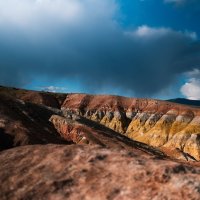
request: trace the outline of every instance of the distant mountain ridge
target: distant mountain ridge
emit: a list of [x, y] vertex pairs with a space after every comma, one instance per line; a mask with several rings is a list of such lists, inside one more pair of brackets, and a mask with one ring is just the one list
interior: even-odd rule
[[172, 99], [166, 100], [170, 102], [177, 103], [187, 105], [196, 106], [200, 106], [200, 100], [193, 100], [182, 98], [175, 98], [177, 99]]

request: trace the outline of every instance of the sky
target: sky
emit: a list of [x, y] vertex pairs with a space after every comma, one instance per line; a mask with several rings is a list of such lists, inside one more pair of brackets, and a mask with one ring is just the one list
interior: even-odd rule
[[55, 92], [74, 92], [98, 94], [111, 94], [134, 97], [142, 97], [168, 99], [181, 97], [200, 100], [200, 28], [199, 24], [200, 16], [200, 0], [194, 0], [5, 0], [0, 0], [0, 85]]

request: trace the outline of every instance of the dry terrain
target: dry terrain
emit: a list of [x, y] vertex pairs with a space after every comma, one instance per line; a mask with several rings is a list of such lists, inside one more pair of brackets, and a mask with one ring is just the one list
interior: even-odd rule
[[56, 200], [73, 199], [126, 199], [162, 200], [169, 199], [189, 199], [200, 200], [200, 108], [164, 101], [149, 99], [128, 98], [117, 96], [77, 94], [59, 94], [31, 91], [12, 88], [0, 87], [0, 194], [0, 200], [49, 199]]

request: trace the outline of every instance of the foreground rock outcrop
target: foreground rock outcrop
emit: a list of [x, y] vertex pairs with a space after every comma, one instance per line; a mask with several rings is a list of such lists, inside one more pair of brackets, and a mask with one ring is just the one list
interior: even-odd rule
[[135, 200], [133, 199], [147, 200], [182, 199], [199, 200], [200, 194], [200, 168], [189, 166], [179, 163], [172, 162], [168, 160], [162, 160], [136, 150], [131, 152], [120, 150], [106, 149], [99, 146], [77, 145], [35, 145], [31, 146], [18, 147], [14, 149], [8, 150], [0, 153], [0, 175], [1, 179], [0, 190], [0, 194], [1, 200], [14, 199], [37, 199], [62, 200], [66, 199], [73, 200], [85, 199], [90, 200], [96, 199], [97, 200], [111, 199], [120, 200]]
[[171, 156], [178, 158], [184, 157], [186, 159], [200, 160], [200, 108], [182, 105], [159, 100], [127, 98], [116, 96], [97, 95], [75, 94], [69, 94], [63, 104], [62, 107], [63, 112], [71, 112], [99, 123], [120, 133], [125, 135], [130, 138], [147, 144], [151, 146], [157, 147]]

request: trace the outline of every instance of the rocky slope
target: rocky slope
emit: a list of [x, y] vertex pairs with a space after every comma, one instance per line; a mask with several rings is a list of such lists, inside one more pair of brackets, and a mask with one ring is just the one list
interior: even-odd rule
[[46, 106], [60, 109], [60, 107], [65, 99], [66, 98], [66, 94], [57, 93], [43, 92], [26, 90], [22, 89], [7, 87], [0, 86], [0, 94], [8, 96], [14, 99], [18, 99], [22, 100], [26, 102], [30, 102], [35, 104], [44, 105]]
[[146, 99], [134, 99], [115, 96], [108, 96], [100, 95], [96, 96], [81, 94], [55, 94], [0, 87], [0, 199], [7, 200], [36, 199], [40, 200], [45, 199], [59, 200], [70, 199], [102, 199], [142, 199], [146, 200], [184, 199], [200, 200], [200, 163], [195, 161], [199, 160], [199, 120], [200, 109], [162, 101]]
[[154, 157], [136, 150], [134, 151], [119, 150], [99, 147], [95, 145], [91, 146], [85, 145], [36, 145], [30, 146], [19, 147], [9, 150], [0, 153], [0, 194], [1, 200], [37, 199], [62, 200], [66, 199], [73, 200], [77, 200], [81, 199], [86, 200], [134, 200], [138, 199], [143, 200], [163, 200], [168, 199], [199, 200], [200, 194], [200, 167], [194, 167], [166, 160], [158, 159]]
[[54, 125], [61, 137], [65, 139], [66, 141], [75, 143], [76, 144], [98, 145], [105, 148], [116, 149], [120, 150], [135, 151], [139, 151], [137, 150], [156, 156], [160, 158], [167, 158], [167, 155], [166, 155], [158, 149], [150, 147], [150, 146], [143, 143], [132, 140], [102, 125], [82, 117], [76, 116], [71, 119], [64, 117], [59, 116], [57, 115], [53, 115], [50, 119], [50, 120]]
[[132, 139], [145, 143], [151, 146], [159, 148], [166, 153], [171, 156], [178, 158], [182, 156], [186, 159], [200, 160], [200, 109], [188, 106], [151, 99], [139, 99], [114, 96], [97, 95], [97, 96], [82, 94], [69, 94], [64, 102], [62, 106], [62, 111], [68, 115], [68, 113], [74, 113], [101, 124]]
[[55, 109], [19, 100], [13, 98], [4, 94], [0, 94], [0, 150], [2, 150], [18, 146], [30, 144], [43, 144], [54, 143], [58, 144], [69, 143], [61, 138], [53, 126], [48, 120], [54, 114], [59, 114], [60, 111]]
[[[166, 154], [174, 158], [200, 161], [200, 108], [187, 106], [169, 102], [150, 99], [144, 99], [128, 98], [116, 96], [76, 94], [56, 94], [24, 90], [13, 88], [0, 87], [1, 102], [0, 121], [0, 132], [3, 133], [1, 146], [10, 146], [14, 139], [14, 146], [25, 144], [34, 144], [45, 140], [45, 135], [49, 135], [49, 129], [56, 137], [62, 136], [63, 140], [70, 141], [66, 133], [66, 124], [64, 127], [61, 120], [53, 120], [52, 115], [57, 115], [58, 119], [60, 117], [71, 119], [69, 127], [67, 128], [68, 132], [74, 131], [71, 126], [77, 126], [77, 120], [72, 119], [72, 114], [89, 120], [85, 127], [77, 128], [80, 133], [79, 129], [91, 129], [90, 125], [91, 121], [95, 122], [124, 135], [132, 139], [160, 149]], [[83, 143], [89, 143], [83, 136], [83, 140], [76, 134], [69, 133], [74, 137], [70, 142], [80, 143], [74, 140], [82, 140]], [[22, 115], [25, 122], [21, 122], [17, 118]], [[57, 132], [48, 121], [50, 117]], [[13, 121], [13, 123], [7, 123], [5, 130], [5, 121]], [[47, 143], [55, 139], [46, 139]], [[40, 134], [43, 129], [46, 134]], [[9, 100], [2, 101], [5, 97]], [[19, 134], [14, 134], [14, 129]], [[5, 138], [9, 141], [7, 145]], [[39, 112], [34, 112], [35, 109]], [[12, 125], [12, 128], [7, 128]], [[9, 120], [10, 117], [14, 119]], [[32, 121], [27, 123], [26, 121]], [[44, 136], [43, 140], [41, 136]], [[44, 113], [44, 115], [39, 113]]]

